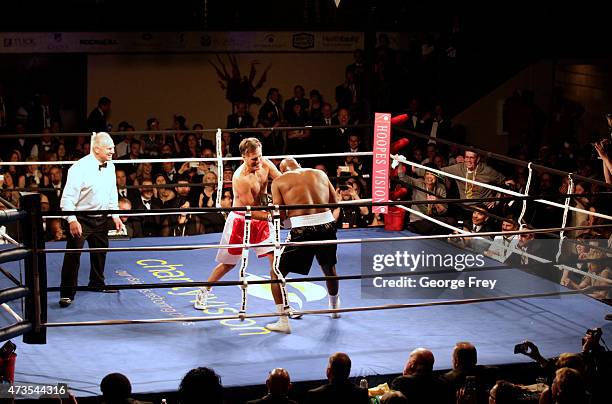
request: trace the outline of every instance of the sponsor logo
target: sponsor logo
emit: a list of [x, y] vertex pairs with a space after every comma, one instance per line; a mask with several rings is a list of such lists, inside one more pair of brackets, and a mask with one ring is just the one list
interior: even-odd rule
[[61, 33], [54, 33], [53, 36], [53, 40], [57, 43], [59, 43], [63, 41], [63, 34]]
[[328, 46], [343, 47], [353, 47], [358, 45], [361, 41], [361, 36], [356, 34], [345, 34], [340, 33], [336, 34], [322, 34], [322, 40], [323, 44]]
[[115, 39], [105, 38], [107, 39], [81, 39], [80, 42], [81, 45], [100, 45], [104, 46], [113, 45], [117, 45], [120, 43]]
[[152, 33], [143, 33], [142, 35], [142, 39], [146, 41], [150, 41], [153, 37]]
[[14, 47], [19, 48], [28, 47], [32, 47], [36, 46], [36, 42], [34, 38], [24, 37], [5, 37], [3, 40], [3, 44], [5, 48]]
[[271, 34], [266, 34], [264, 38], [265, 43], [269, 44], [273, 44], [276, 40], [276, 39], [275, 35]]
[[309, 49], [314, 48], [315, 38], [313, 34], [305, 33], [301, 33], [297, 34], [294, 34], [292, 40], [292, 47], [299, 49]]

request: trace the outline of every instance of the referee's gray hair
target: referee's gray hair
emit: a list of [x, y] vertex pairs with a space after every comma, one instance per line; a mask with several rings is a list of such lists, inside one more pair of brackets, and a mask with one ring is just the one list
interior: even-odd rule
[[114, 143], [110, 135], [106, 132], [95, 132], [92, 134], [91, 141], [91, 148], [92, 152], [95, 146], [100, 146], [105, 143], [109, 142], [109, 141], [114, 144]]

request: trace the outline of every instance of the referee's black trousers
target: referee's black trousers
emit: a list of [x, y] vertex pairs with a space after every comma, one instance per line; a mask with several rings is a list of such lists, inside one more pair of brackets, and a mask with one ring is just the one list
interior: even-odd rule
[[[82, 227], [82, 236], [75, 238], [69, 232], [67, 236], [67, 244], [66, 248], [73, 249], [82, 249], [86, 240], [90, 248], [103, 248], [108, 247], [108, 217], [93, 217], [79, 216], [78, 220]], [[76, 287], [78, 283], [78, 274], [80, 266], [80, 260], [81, 252], [75, 253], [66, 253], [63, 261], [61, 277], [60, 294], [62, 298], [67, 298], [74, 299], [76, 291], [72, 288]], [[106, 253], [90, 253], [90, 265], [89, 286], [105, 286], [104, 272]]]

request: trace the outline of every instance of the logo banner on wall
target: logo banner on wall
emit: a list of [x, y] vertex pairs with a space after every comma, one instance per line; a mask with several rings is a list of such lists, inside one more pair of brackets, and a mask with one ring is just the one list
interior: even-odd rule
[[364, 46], [364, 34], [360, 32], [273, 32], [252, 31], [248, 32], [122, 32], [112, 33], [90, 32], [63, 32], [29, 33], [16, 32], [0, 33], [0, 53], [124, 53], [193, 52], [197, 53], [218, 52], [351, 52]]

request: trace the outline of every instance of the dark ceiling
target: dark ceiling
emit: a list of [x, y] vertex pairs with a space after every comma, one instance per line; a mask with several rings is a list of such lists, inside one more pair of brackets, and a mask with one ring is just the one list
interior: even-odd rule
[[601, 6], [591, 7], [584, 4], [569, 6], [558, 4], [553, 6], [533, 0], [529, 3], [513, 2], [498, 2], [475, 6], [467, 2], [454, 2], [454, 7], [433, 1], [417, 0], [341, 0], [338, 8], [332, 0], [1, 0], [0, 5], [0, 31], [175, 31], [208, 30], [348, 30], [356, 31], [377, 30], [420, 32], [420, 31], [441, 32], [449, 29], [453, 15], [460, 15], [463, 33], [472, 39], [472, 43], [483, 50], [500, 47], [547, 56], [582, 55], [586, 57], [593, 55], [606, 56], [609, 52], [609, 13]]

